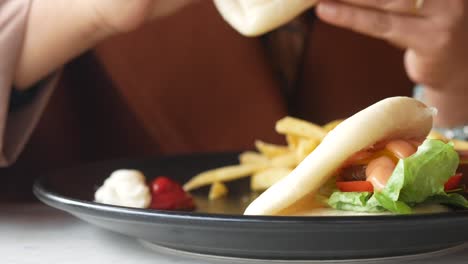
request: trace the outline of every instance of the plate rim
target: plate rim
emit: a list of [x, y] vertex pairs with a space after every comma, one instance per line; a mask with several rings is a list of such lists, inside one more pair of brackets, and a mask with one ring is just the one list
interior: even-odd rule
[[398, 255], [386, 257], [361, 258], [345, 259], [306, 259], [302, 260], [298, 259], [290, 259], [286, 260], [282, 259], [245, 258], [239, 257], [233, 257], [192, 252], [163, 246], [141, 239], [137, 238], [137, 241], [144, 247], [157, 253], [181, 255], [187, 257], [195, 258], [199, 260], [210, 260], [222, 263], [239, 263], [260, 264], [264, 263], [277, 264], [317, 264], [321, 263], [328, 264], [332, 263], [336, 264], [340, 263], [345, 264], [384, 263], [392, 263], [396, 261], [404, 262], [418, 260], [425, 260], [431, 257], [445, 256], [446, 255], [468, 249], [468, 242], [461, 244], [433, 251], [410, 254]]
[[[54, 176], [58, 173], [82, 173], [102, 168], [106, 171], [114, 169], [121, 164], [133, 164], [137, 167], [145, 168], [148, 161], [152, 164], [156, 160], [163, 162], [168, 159], [185, 157], [185, 159], [194, 155], [186, 155], [168, 156], [139, 159], [122, 159], [88, 163], [77, 167], [61, 169], [38, 178], [33, 185], [33, 192], [39, 200], [50, 206], [66, 212], [92, 224], [96, 221], [109, 221], [160, 226], [169, 225], [186, 228], [187, 233], [192, 228], [203, 230], [208, 229], [233, 228], [237, 230], [242, 229], [246, 232], [254, 231], [259, 233], [270, 232], [274, 228], [274, 233], [286, 232], [291, 229], [295, 230], [302, 227], [311, 228], [309, 232], [315, 232], [316, 227], [321, 229], [333, 227], [333, 232], [338, 233], [344, 229], [348, 230], [349, 226], [366, 224], [370, 232], [375, 232], [384, 227], [390, 231], [400, 229], [402, 224], [417, 231], [421, 225], [444, 223], [444, 226], [466, 223], [468, 219], [468, 210], [461, 210], [441, 213], [425, 214], [401, 215], [344, 216], [247, 216], [240, 214], [225, 214], [201, 212], [168, 211], [134, 208], [97, 203], [85, 196], [85, 200], [79, 193], [67, 191], [63, 184], [55, 185]], [[297, 252], [294, 259], [315, 259], [312, 257], [304, 257]], [[446, 244], [458, 241], [467, 242], [465, 238], [461, 239], [450, 241]], [[250, 255], [256, 260], [262, 257], [253, 257], [256, 253], [251, 251]], [[115, 229], [97, 225], [116, 232], [120, 232]], [[190, 249], [178, 249], [190, 252], [197, 252]], [[234, 156], [223, 156], [229, 161]], [[219, 153], [198, 156], [214, 156]], [[219, 251], [208, 255], [219, 255]], [[140, 236], [133, 236], [141, 240]], [[88, 188], [89, 184], [82, 186]]]
[[458, 220], [468, 218], [468, 210], [461, 210], [429, 214], [392, 215], [348, 216], [268, 216], [246, 215], [209, 213], [185, 211], [170, 211], [119, 206], [99, 203], [66, 196], [47, 189], [46, 185], [47, 177], [41, 177], [35, 181], [33, 188], [33, 192], [38, 199], [50, 206], [68, 211], [62, 207], [67, 207], [71, 206], [86, 211], [92, 210], [101, 214], [106, 213], [123, 214], [139, 218], [155, 217], [176, 220], [205, 220], [221, 222], [237, 222], [260, 223], [268, 222], [271, 223], [285, 224], [313, 222], [316, 223], [326, 223], [330, 222], [337, 223], [349, 223], [347, 224], [366, 222], [371, 221], [379, 224], [390, 221], [395, 222], [412, 220], [415, 221], [428, 221], [445, 220]]

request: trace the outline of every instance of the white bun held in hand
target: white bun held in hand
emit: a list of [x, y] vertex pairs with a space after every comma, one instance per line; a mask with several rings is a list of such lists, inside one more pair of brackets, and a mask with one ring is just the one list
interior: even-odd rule
[[242, 34], [248, 36], [257, 36], [272, 30], [290, 21], [303, 12], [316, 4], [317, 0], [214, 0], [215, 5], [225, 20], [233, 27]]
[[419, 101], [406, 97], [393, 97], [381, 101], [359, 112], [341, 123], [324, 138], [321, 144], [300, 163], [290, 174], [269, 188], [248, 206], [245, 212], [246, 215], [282, 215], [289, 208], [294, 207], [298, 201], [316, 192], [350, 156], [359, 151], [367, 148], [380, 141], [396, 139], [416, 140], [421, 141], [425, 139], [432, 127], [433, 116], [435, 112], [433, 108], [429, 108]]

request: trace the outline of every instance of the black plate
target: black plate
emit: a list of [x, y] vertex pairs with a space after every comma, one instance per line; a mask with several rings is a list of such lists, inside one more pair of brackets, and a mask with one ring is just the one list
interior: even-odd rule
[[129, 208], [100, 204], [92, 202], [94, 191], [113, 170], [124, 168], [134, 168], [143, 171], [148, 178], [164, 175], [170, 176], [179, 181], [184, 182], [200, 171], [237, 162], [237, 153], [221, 154], [192, 155], [129, 161], [118, 161], [99, 163], [54, 173], [37, 181], [33, 190], [38, 198], [49, 205], [68, 212], [92, 224], [169, 248], [204, 254], [211, 254], [232, 257], [267, 259], [348, 259], [385, 257], [428, 252], [447, 248], [468, 242], [468, 210], [427, 215], [392, 216], [318, 217], [258, 217], [241, 215], [245, 207], [255, 195], [248, 192], [248, 180], [241, 180], [229, 184], [230, 194], [228, 198], [213, 202], [207, 201], [207, 187], [194, 193], [199, 209], [195, 212], [171, 212]]

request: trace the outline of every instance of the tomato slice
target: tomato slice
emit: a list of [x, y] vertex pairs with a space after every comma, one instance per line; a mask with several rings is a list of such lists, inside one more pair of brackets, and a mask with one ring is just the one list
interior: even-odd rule
[[373, 192], [374, 190], [372, 183], [368, 181], [344, 181], [342, 182], [336, 182], [336, 184], [339, 190], [343, 192]]
[[457, 174], [453, 176], [446, 182], [444, 186], [444, 190], [447, 191], [452, 190], [458, 188], [462, 179], [462, 173], [457, 173]]

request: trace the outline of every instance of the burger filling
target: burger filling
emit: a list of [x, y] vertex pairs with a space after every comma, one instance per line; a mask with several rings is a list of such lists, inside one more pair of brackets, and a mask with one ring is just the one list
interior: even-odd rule
[[[338, 188], [343, 191], [347, 191], [351, 189], [353, 191], [373, 191], [374, 189], [380, 191], [386, 186], [388, 180], [394, 171], [399, 159], [404, 159], [414, 154], [417, 150], [418, 142], [411, 142], [403, 140], [393, 140], [383, 144], [381, 143], [373, 147], [357, 153], [351, 157], [339, 171], [337, 177]], [[357, 183], [355, 182], [366, 181], [370, 183]], [[354, 189], [351, 183], [356, 185]], [[363, 187], [363, 189], [358, 187]]]
[[429, 202], [447, 204], [463, 207], [468, 207], [468, 202], [457, 191], [465, 191], [462, 182], [462, 175], [456, 173], [460, 157], [454, 149], [452, 144], [437, 140], [428, 139], [422, 143], [405, 140], [395, 140], [379, 143], [367, 149], [357, 153], [347, 160], [341, 168], [337, 171], [335, 179], [335, 190], [328, 199], [328, 204], [336, 209], [366, 212], [389, 211], [400, 213], [410, 213], [412, 207], [418, 204]]

